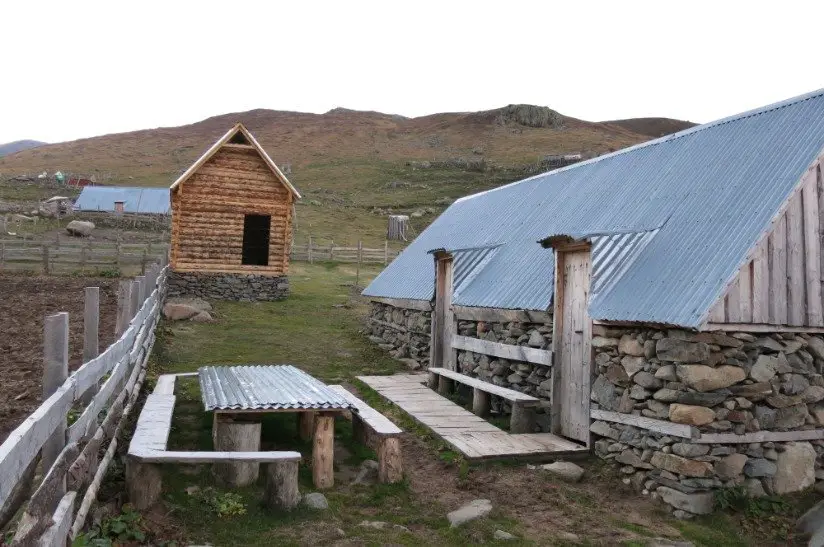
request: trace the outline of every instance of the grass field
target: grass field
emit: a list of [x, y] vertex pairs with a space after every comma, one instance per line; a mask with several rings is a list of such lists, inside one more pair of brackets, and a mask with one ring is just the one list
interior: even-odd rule
[[[302, 508], [290, 513], [269, 513], [260, 503], [261, 485], [230, 492], [216, 487], [208, 467], [166, 469], [162, 505], [140, 517], [138, 524], [156, 545], [210, 544], [215, 545], [463, 545], [494, 542], [496, 529], [516, 535], [509, 545], [647, 545], [651, 538], [662, 537], [713, 547], [792, 544], [790, 532], [793, 521], [811, 501], [808, 496], [788, 499], [776, 505], [683, 522], [673, 520], [658, 504], [624, 486], [618, 473], [595, 458], [580, 463], [587, 471], [583, 482], [571, 485], [519, 462], [469, 465], [406, 415], [354, 380], [359, 374], [390, 374], [404, 368], [370, 343], [360, 331], [367, 304], [355, 296], [355, 268], [351, 265], [294, 263], [291, 274], [292, 295], [283, 302], [246, 304], [222, 302], [215, 306], [216, 323], [167, 323], [161, 326], [150, 373], [193, 371], [203, 364], [291, 363], [326, 381], [359, 390], [361, 397], [390, 417], [407, 433], [402, 440], [406, 481], [395, 485], [351, 485], [351, 480], [364, 459], [375, 458], [371, 451], [352, 442], [350, 424], [343, 419], [336, 423], [336, 486], [325, 492], [331, 508], [318, 513]], [[211, 449], [211, 415], [203, 413], [196, 381], [180, 381], [170, 444], [180, 450]], [[294, 415], [266, 419], [263, 429], [263, 449], [295, 449], [308, 456], [310, 448], [297, 438]], [[495, 510], [486, 518], [452, 530], [444, 515], [470, 500], [490, 499]], [[311, 473], [304, 460], [300, 470], [301, 492], [312, 492]], [[122, 474], [114, 473], [106, 487], [112, 496], [122, 491]], [[361, 271], [361, 285], [379, 269], [372, 267]]]

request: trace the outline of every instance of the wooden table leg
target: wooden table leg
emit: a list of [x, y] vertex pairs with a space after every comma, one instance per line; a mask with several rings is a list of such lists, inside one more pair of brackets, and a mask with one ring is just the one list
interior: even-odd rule
[[[235, 421], [221, 417], [215, 419], [216, 430], [213, 432], [216, 451], [242, 451], [251, 452], [260, 450], [261, 434], [261, 422]], [[214, 473], [221, 482], [232, 487], [238, 487], [247, 486], [256, 482], [259, 475], [259, 463], [215, 463], [213, 467]]]
[[309, 412], [299, 412], [297, 415], [299, 436], [301, 440], [308, 441], [313, 438], [313, 434], [315, 422], [315, 412], [307, 411]]
[[315, 420], [314, 438], [313, 445], [313, 481], [316, 488], [321, 489], [331, 488], [334, 483], [334, 471], [333, 467], [334, 447], [334, 414], [330, 413], [318, 413]]

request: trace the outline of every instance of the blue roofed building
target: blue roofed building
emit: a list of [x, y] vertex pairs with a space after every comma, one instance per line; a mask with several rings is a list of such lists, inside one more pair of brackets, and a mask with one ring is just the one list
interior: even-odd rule
[[[370, 329], [372, 340], [391, 345], [393, 354], [412, 366], [442, 366], [548, 400], [536, 426], [614, 456], [617, 441], [644, 478], [666, 488], [660, 472], [674, 473], [669, 456], [635, 461], [646, 441], [657, 444], [662, 435], [729, 453], [754, 442], [798, 441], [810, 471], [821, 468], [824, 451], [824, 388], [824, 324], [822, 300], [824, 196], [821, 159], [824, 148], [824, 89], [696, 127], [456, 201], [409, 245], [362, 293], [373, 301]], [[509, 359], [513, 346], [527, 346], [546, 353], [532, 363]], [[707, 484], [691, 489], [689, 494], [745, 476], [717, 476], [710, 466]], [[802, 481], [785, 483], [777, 490], [792, 491], [812, 485], [810, 475]]]
[[168, 188], [117, 187], [111, 186], [85, 186], [74, 204], [74, 210], [85, 212], [113, 212], [165, 215], [170, 214], [170, 197]]

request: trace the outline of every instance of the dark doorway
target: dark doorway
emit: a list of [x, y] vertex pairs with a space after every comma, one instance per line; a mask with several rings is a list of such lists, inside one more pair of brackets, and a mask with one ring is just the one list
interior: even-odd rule
[[240, 130], [236, 133], [230, 138], [229, 143], [233, 144], [250, 145], [250, 143]]
[[271, 219], [270, 215], [259, 215], [247, 214], [244, 218], [243, 247], [242, 250], [242, 265], [253, 265], [268, 266], [270, 229]]

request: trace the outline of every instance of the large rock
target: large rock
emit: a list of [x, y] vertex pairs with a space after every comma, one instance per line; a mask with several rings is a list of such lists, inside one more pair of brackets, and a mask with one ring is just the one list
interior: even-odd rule
[[714, 503], [714, 495], [710, 492], [704, 492], [688, 494], [665, 486], [659, 486], [656, 491], [663, 501], [672, 507], [695, 514], [709, 514], [712, 512]]
[[190, 321], [197, 322], [209, 322], [213, 321], [212, 315], [205, 311], [201, 311], [189, 319]]
[[770, 383], [762, 382], [764, 383], [756, 383], [747, 385], [731, 386], [730, 390], [734, 395], [747, 398], [748, 399], [756, 401], [760, 400], [773, 393], [773, 389]]
[[676, 401], [683, 404], [710, 407], [718, 405], [725, 401], [730, 394], [730, 393], [725, 390], [717, 392], [679, 392]]
[[324, 510], [329, 508], [328, 502], [326, 498], [322, 493], [316, 492], [311, 492], [313, 493], [308, 493], [303, 496], [303, 504], [307, 507], [314, 510]]
[[714, 468], [717, 475], [723, 480], [729, 480], [734, 479], [743, 473], [743, 469], [748, 459], [746, 455], [738, 453], [734, 453], [727, 456], [716, 462]]
[[607, 338], [599, 336], [594, 336], [591, 342], [591, 346], [595, 348], [615, 347], [618, 346], [619, 340], [615, 338]]
[[798, 428], [804, 425], [808, 416], [808, 409], [805, 403], [795, 405], [778, 409], [775, 416], [774, 427], [777, 429], [793, 429]]
[[768, 477], [773, 476], [776, 472], [776, 464], [764, 458], [750, 458], [743, 467], [744, 474], [748, 477]]
[[454, 511], [448, 513], [447, 518], [452, 528], [460, 526], [471, 521], [485, 516], [492, 511], [492, 505], [490, 500], [486, 499], [476, 499]]
[[699, 426], [705, 425], [711, 423], [715, 418], [715, 412], [708, 408], [701, 406], [697, 406], [675, 403], [670, 405], [669, 412], [669, 420], [673, 422], [678, 423]]
[[66, 230], [70, 235], [78, 237], [89, 237], [95, 227], [94, 223], [87, 221], [73, 220], [66, 225]]
[[166, 299], [165, 303], [180, 304], [195, 308], [201, 311], [211, 312], [213, 309], [212, 305], [204, 299], [196, 297], [171, 297]]
[[201, 310], [194, 307], [183, 304], [166, 303], [163, 308], [163, 314], [167, 319], [175, 321], [180, 320], [189, 319], [201, 313]]
[[577, 465], [571, 462], [558, 461], [550, 464], [541, 465], [541, 468], [567, 481], [574, 482], [580, 481], [584, 473], [584, 469]]
[[621, 359], [621, 364], [625, 370], [629, 378], [632, 378], [633, 375], [640, 371], [644, 368], [645, 361], [643, 357], [638, 357], [626, 356]]
[[656, 354], [659, 360], [687, 363], [699, 363], [707, 360], [710, 356], [709, 346], [705, 343], [701, 342], [691, 342], [674, 338], [664, 338], [656, 342]]
[[650, 462], [655, 467], [674, 473], [684, 475], [690, 477], [706, 477], [712, 475], [713, 469], [711, 463], [692, 460], [675, 455], [658, 451], [654, 453]]
[[824, 387], [818, 386], [809, 386], [801, 395], [803, 401], [808, 404], [816, 403], [824, 399]]
[[591, 400], [596, 401], [604, 410], [616, 410], [619, 405], [620, 399], [615, 390], [615, 386], [604, 376], [598, 376], [592, 386], [591, 391]]
[[621, 463], [625, 465], [630, 465], [637, 468], [652, 469], [652, 465], [648, 463], [642, 461], [641, 457], [636, 454], [633, 450], [628, 449], [622, 451], [615, 459], [616, 462]]
[[818, 337], [812, 336], [806, 341], [808, 342], [807, 349], [812, 355], [815, 359], [824, 360], [824, 341]]
[[815, 481], [815, 467], [816, 453], [812, 445], [806, 441], [785, 445], [785, 450], [779, 454], [776, 463], [777, 469], [773, 477], [773, 489], [776, 494], [784, 494], [799, 491], [812, 486]]
[[743, 341], [740, 340], [731, 336], [719, 333], [707, 333], [700, 333], [694, 336], [692, 340], [695, 342], [703, 342], [707, 344], [725, 347], [738, 348], [743, 346]]
[[619, 353], [632, 356], [645, 356], [643, 345], [633, 336], [629, 335], [623, 335], [619, 342], [618, 349]]
[[796, 533], [804, 537], [814, 537], [818, 536], [821, 542], [819, 545], [824, 545], [824, 500], [822, 500], [807, 511], [797, 522], [795, 528]]
[[637, 384], [647, 389], [656, 390], [662, 386], [663, 382], [659, 379], [655, 378], [653, 374], [645, 371], [638, 371], [633, 377], [633, 381]]
[[629, 378], [625, 370], [621, 365], [614, 363], [610, 363], [607, 368], [605, 375], [610, 382], [616, 385], [625, 386], [629, 383]]
[[655, 377], [664, 381], [671, 382], [677, 381], [677, 377], [675, 369], [675, 365], [670, 364], [668, 365], [661, 365], [655, 373]]
[[764, 355], [760, 355], [750, 371], [750, 377], [757, 382], [767, 382], [775, 376], [778, 365], [778, 359], [776, 356]]
[[679, 456], [687, 458], [694, 458], [706, 455], [710, 450], [710, 445], [706, 444], [696, 444], [685, 442], [677, 442], [672, 445], [672, 452]]
[[729, 387], [746, 379], [746, 372], [741, 367], [724, 365], [716, 368], [705, 365], [688, 364], [684, 365], [677, 365], [676, 370], [679, 379], [688, 386], [698, 391], [705, 392]]

